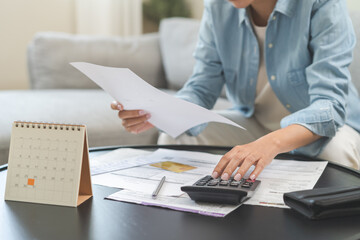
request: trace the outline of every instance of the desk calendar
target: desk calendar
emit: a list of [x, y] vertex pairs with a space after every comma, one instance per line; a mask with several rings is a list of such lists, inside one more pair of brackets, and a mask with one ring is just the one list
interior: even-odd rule
[[5, 196], [5, 200], [8, 200], [57, 205], [75, 207], [91, 197], [92, 193], [88, 152], [88, 145], [85, 125], [74, 125], [43, 123], [23, 122], [14, 122], [12, 128]]

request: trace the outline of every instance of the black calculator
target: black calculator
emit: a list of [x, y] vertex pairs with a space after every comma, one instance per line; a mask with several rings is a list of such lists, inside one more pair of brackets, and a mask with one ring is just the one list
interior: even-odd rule
[[228, 180], [221, 180], [220, 178], [214, 179], [209, 175], [202, 178], [196, 182], [191, 186], [182, 186], [181, 190], [185, 192], [189, 195], [192, 200], [201, 202], [205, 202], [227, 204], [239, 204], [250, 198], [254, 193], [257, 188], [261, 182], [258, 180], [244, 179], [244, 178], [239, 181], [237, 181], [232, 178]]

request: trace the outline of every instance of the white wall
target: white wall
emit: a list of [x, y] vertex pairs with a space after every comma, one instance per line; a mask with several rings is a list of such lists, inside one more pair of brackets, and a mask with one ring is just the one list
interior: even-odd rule
[[197, 19], [201, 19], [203, 11], [203, 0], [186, 0], [189, 5], [191, 9], [192, 15], [192, 17]]
[[75, 28], [74, 19], [74, 0], [0, 0], [0, 89], [23, 89], [28, 88], [28, 82], [26, 62], [26, 49], [28, 43], [36, 32], [41, 31], [53, 31], [74, 32]]
[[360, 11], [360, 1], [358, 0], [347, 0], [347, 2], [349, 10], [358, 11]]
[[80, 34], [110, 36], [128, 36], [141, 35], [143, 31], [142, 26], [142, 0], [76, 0], [76, 33]]

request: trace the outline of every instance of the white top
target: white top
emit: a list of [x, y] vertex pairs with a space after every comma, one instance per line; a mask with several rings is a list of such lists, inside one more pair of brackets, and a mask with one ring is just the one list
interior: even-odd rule
[[266, 69], [264, 51], [264, 47], [266, 32], [266, 26], [264, 27], [256, 26], [251, 20], [254, 31], [259, 43], [260, 55], [260, 59], [258, 75], [256, 90], [255, 107], [255, 111], [254, 116], [260, 124], [261, 124], [266, 128], [271, 131], [273, 131], [281, 128], [280, 126], [280, 122], [282, 118], [290, 114], [290, 112], [284, 107], [275, 94], [272, 89], [268, 81]]

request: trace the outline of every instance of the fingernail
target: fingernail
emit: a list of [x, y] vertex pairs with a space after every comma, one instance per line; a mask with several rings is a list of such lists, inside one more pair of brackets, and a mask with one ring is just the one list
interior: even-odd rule
[[241, 174], [237, 173], [234, 178], [236, 181], [240, 181], [241, 179]]
[[228, 180], [229, 178], [229, 177], [228, 173], [224, 173], [221, 178], [223, 179], [221, 180]]
[[123, 110], [121, 105], [117, 105], [118, 110], [122, 111]]
[[250, 176], [250, 179], [253, 180], [256, 178], [255, 174], [254, 174]]
[[143, 110], [140, 110], [139, 113], [139, 115], [145, 115], [147, 113]]
[[149, 119], [151, 118], [151, 114], [146, 114], [146, 118]]
[[212, 174], [212, 178], [217, 179], [219, 175], [218, 174], [217, 172], [213, 172]]

